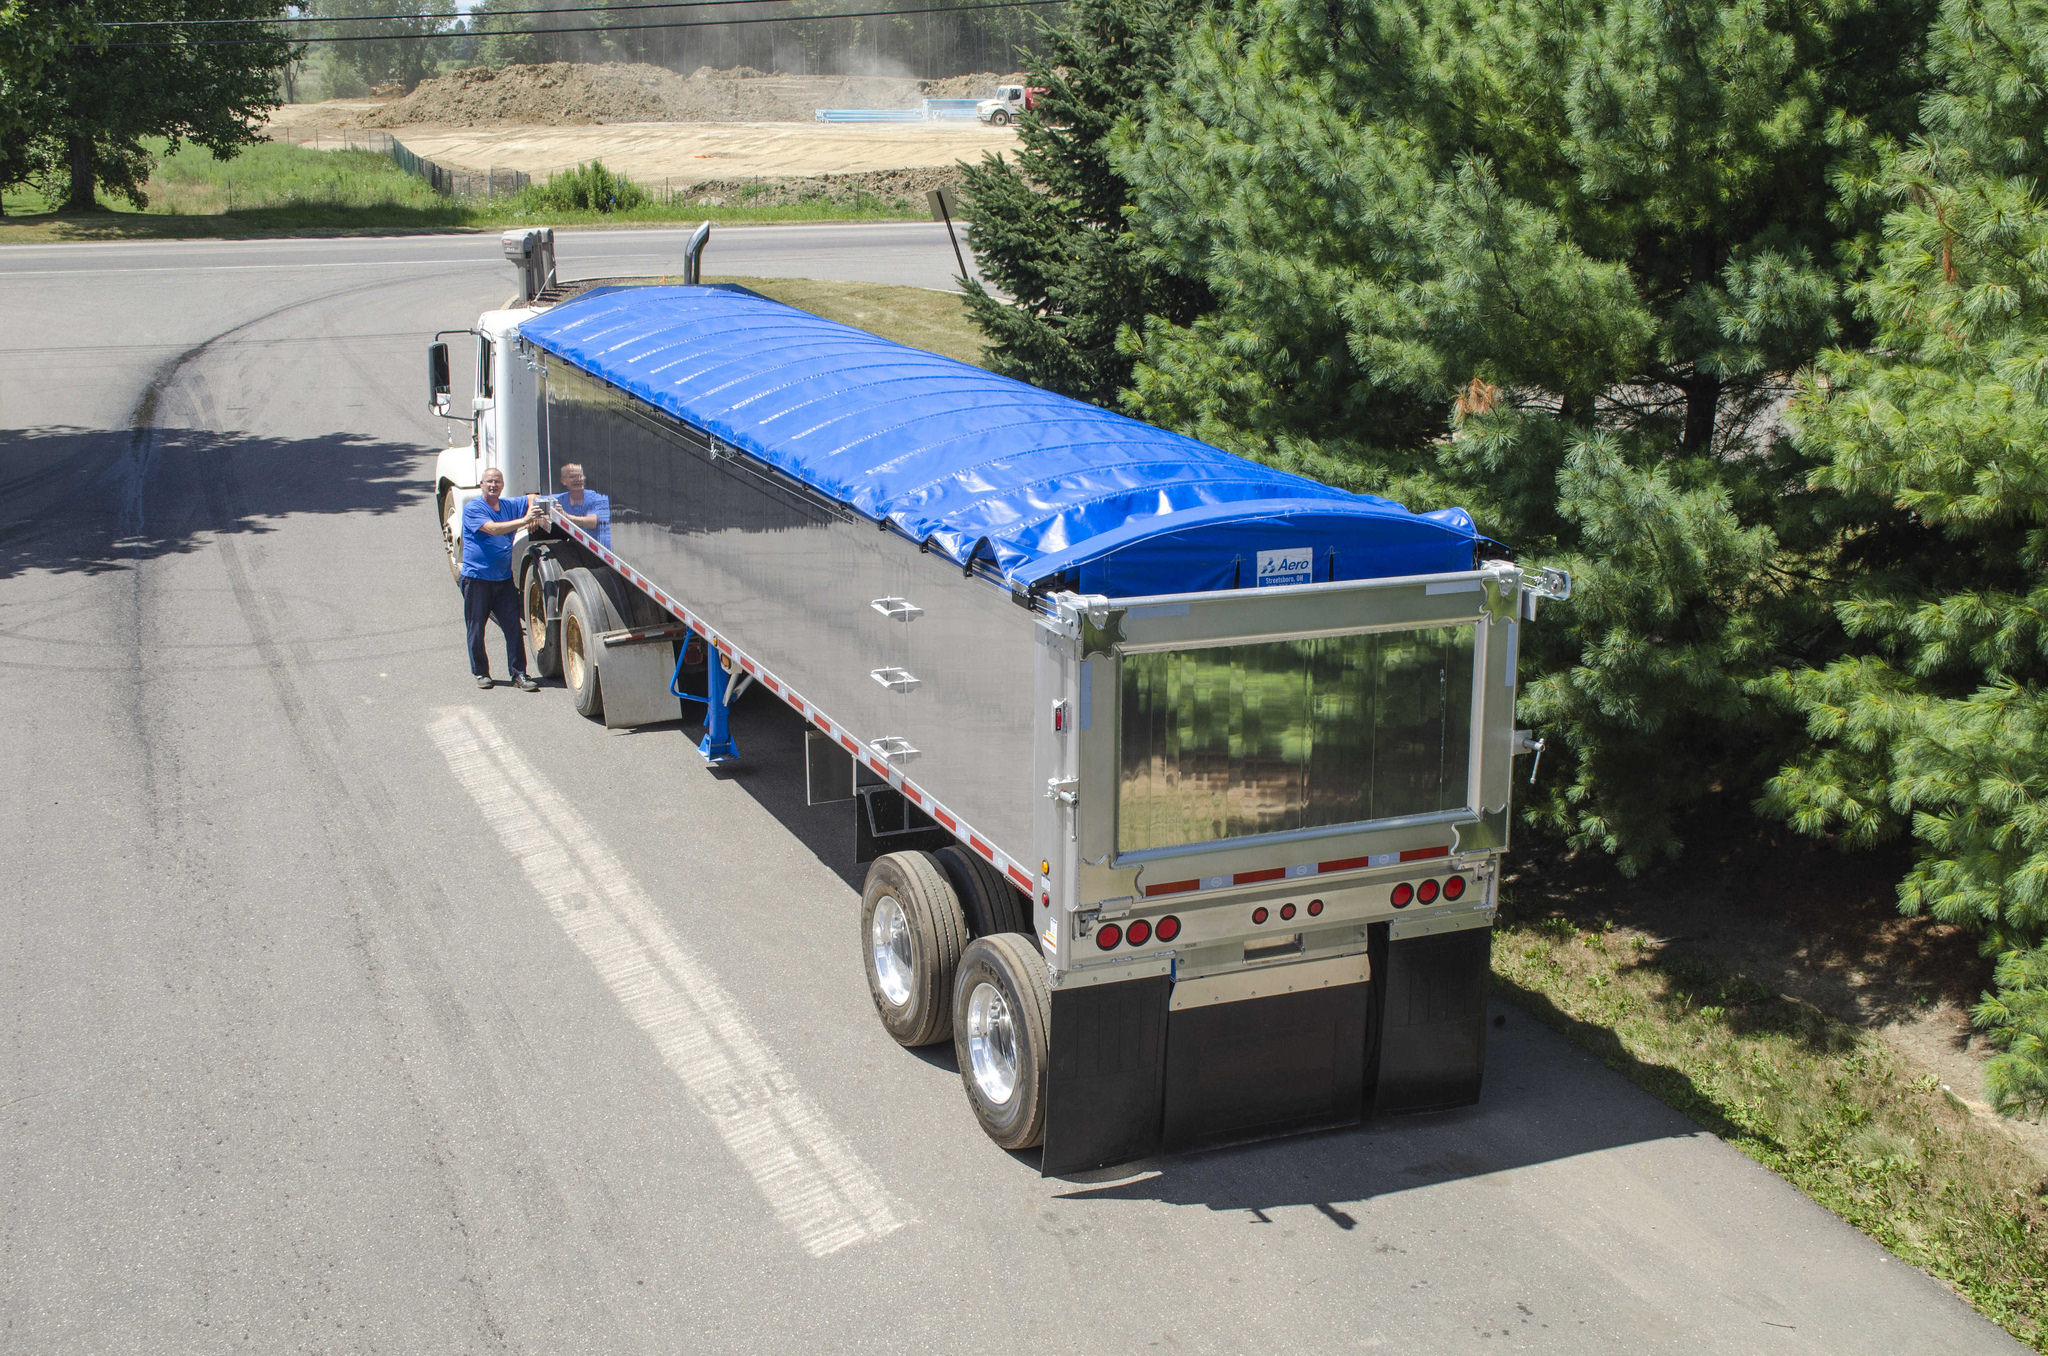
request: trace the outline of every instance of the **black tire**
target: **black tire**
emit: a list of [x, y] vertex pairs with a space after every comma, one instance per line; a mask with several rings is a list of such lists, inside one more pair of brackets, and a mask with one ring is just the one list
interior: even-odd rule
[[600, 668], [595, 656], [596, 636], [608, 628], [602, 615], [594, 615], [591, 594], [573, 585], [565, 591], [559, 624], [561, 673], [578, 713], [588, 718], [601, 718], [603, 711]]
[[533, 559], [526, 571], [521, 594], [529, 673], [538, 678], [555, 678], [561, 674], [560, 619], [550, 622], [546, 618], [546, 571], [540, 559]]
[[933, 854], [946, 874], [961, 902], [972, 936], [977, 938], [1002, 933], [1032, 934], [1030, 903], [994, 865], [958, 844], [939, 849]]
[[[871, 865], [862, 896], [860, 941], [871, 997], [884, 1027], [899, 1044], [913, 1048], [945, 1040], [951, 1031], [954, 979], [962, 953], [969, 941], [966, 921], [954, 890], [935, 860], [921, 851], [884, 854]], [[885, 975], [885, 955], [894, 959]]]
[[[952, 1009], [955, 1051], [967, 1097], [985, 1133], [1002, 1148], [1016, 1150], [1040, 1145], [1044, 1136], [1049, 1058], [1050, 996], [1047, 967], [1035, 939], [1009, 932], [976, 939], [962, 956], [955, 981]], [[998, 1100], [984, 1081], [982, 1060], [993, 1054], [993, 1065], [1000, 1070], [1006, 1048], [1013, 1067], [1008, 1095]], [[991, 988], [1005, 1018], [992, 1024], [986, 1020], [994, 1006], [980, 991]]]
[[992, 113], [990, 119], [991, 125], [998, 126], [1006, 126], [1012, 121], [1008, 111], [999, 109]]
[[437, 514], [443, 539], [444, 551], [454, 583], [460, 589], [462, 554], [459, 532], [450, 519], [451, 494], [445, 490], [437, 499]]

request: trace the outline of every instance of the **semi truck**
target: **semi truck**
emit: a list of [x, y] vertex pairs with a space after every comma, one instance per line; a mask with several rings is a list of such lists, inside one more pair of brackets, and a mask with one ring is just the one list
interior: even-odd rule
[[993, 97], [978, 102], [975, 108], [977, 119], [995, 126], [1007, 126], [1024, 112], [1034, 108], [1039, 97], [1048, 92], [1043, 88], [1020, 85], [1001, 85]]
[[1542, 600], [1568, 597], [1568, 576], [1515, 563], [1458, 508], [1422, 512], [1268, 468], [1174, 433], [698, 277], [708, 224], [694, 236], [679, 284], [664, 280], [556, 281], [551, 231], [507, 232], [521, 294], [429, 347], [430, 403], [451, 418], [450, 338], [474, 353], [471, 437], [438, 458], [435, 494], [452, 567], [462, 505], [493, 466], [511, 495], [551, 493], [573, 461], [590, 490], [514, 544], [532, 668], [560, 679], [581, 712], [612, 727], [686, 721], [710, 763], [740, 759], [730, 710], [745, 695], [782, 702], [804, 722], [804, 775], [812, 803], [847, 802], [866, 882], [845, 937], [887, 1036], [908, 1047], [951, 1041], [970, 1111], [998, 1146], [1040, 1149], [1043, 1173], [1070, 1173], [1168, 1152], [1475, 1102], [1481, 1088], [1489, 959], [1517, 756], [1541, 746], [1513, 725], [1518, 639]]

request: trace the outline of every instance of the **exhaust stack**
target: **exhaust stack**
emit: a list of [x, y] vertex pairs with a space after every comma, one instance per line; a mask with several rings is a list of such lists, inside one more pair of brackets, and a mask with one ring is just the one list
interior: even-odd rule
[[710, 235], [711, 223], [706, 220], [693, 232], [686, 250], [684, 277], [684, 283], [692, 285], [701, 283], [701, 255]]
[[542, 227], [508, 230], [501, 237], [503, 252], [507, 260], [519, 271], [521, 279], [521, 303], [531, 303], [544, 291], [557, 283], [553, 228]]

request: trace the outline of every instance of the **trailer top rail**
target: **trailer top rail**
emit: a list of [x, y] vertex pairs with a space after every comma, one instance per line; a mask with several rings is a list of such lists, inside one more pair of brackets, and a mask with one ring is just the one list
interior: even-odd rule
[[1131, 596], [1446, 573], [1471, 568], [1479, 535], [1463, 508], [1417, 514], [1385, 498], [1351, 493], [1255, 463], [1192, 439], [935, 354], [906, 347], [732, 287], [597, 287], [520, 325], [523, 339], [963, 565], [991, 564], [1011, 588]]

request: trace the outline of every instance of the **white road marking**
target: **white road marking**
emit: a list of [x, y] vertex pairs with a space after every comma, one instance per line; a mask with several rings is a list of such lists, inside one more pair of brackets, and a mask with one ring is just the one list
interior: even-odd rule
[[760, 1040], [709, 967], [693, 956], [662, 919], [649, 896], [576, 811], [500, 733], [485, 714], [466, 708], [443, 708], [429, 725], [430, 736], [554, 917], [638, 1027], [647, 1035], [780, 1219], [812, 1256], [822, 1256], [899, 1229], [903, 1223], [880, 1180], [794, 1082]]

